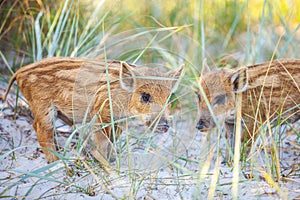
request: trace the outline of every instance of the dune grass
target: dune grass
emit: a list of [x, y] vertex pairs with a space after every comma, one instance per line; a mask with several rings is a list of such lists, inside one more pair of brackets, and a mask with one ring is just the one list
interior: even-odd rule
[[[111, 171], [104, 171], [99, 163], [86, 152], [88, 159], [82, 159], [85, 145], [85, 138], [77, 134], [89, 132], [96, 121], [76, 127], [64, 142], [59, 153], [53, 152], [63, 160], [29, 171], [8, 168], [3, 171], [9, 172], [13, 171], [16, 175], [4, 181], [5, 189], [0, 194], [2, 198], [11, 197], [10, 189], [22, 184], [27, 179], [35, 179], [33, 183], [22, 196], [30, 196], [38, 184], [51, 183], [51, 187], [73, 188], [72, 192], [84, 193], [91, 196], [105, 193], [116, 199], [136, 199], [142, 194], [149, 197], [155, 196], [155, 188], [178, 188], [178, 198], [211, 199], [228, 195], [234, 199], [240, 198], [240, 185], [246, 180], [241, 176], [245, 169], [251, 171], [255, 180], [264, 179], [284, 199], [289, 195], [280, 187], [282, 169], [280, 159], [283, 134], [279, 126], [268, 122], [265, 129], [261, 129], [259, 136], [253, 143], [249, 154], [240, 152], [239, 136], [236, 136], [234, 151], [226, 142], [225, 149], [223, 144], [224, 138], [221, 123], [215, 132], [210, 133], [201, 140], [197, 140], [197, 132], [194, 127], [197, 119], [197, 111], [193, 88], [197, 86], [202, 62], [206, 57], [212, 67], [218, 67], [224, 63], [230, 63], [232, 58], [241, 65], [251, 64], [276, 58], [297, 58], [300, 49], [299, 34], [300, 9], [298, 1], [244, 1], [236, 0], [218, 1], [198, 0], [186, 2], [182, 1], [164, 1], [155, 2], [131, 0], [118, 2], [100, 1], [79, 1], [75, 0], [57, 1], [6, 1], [0, 4], [1, 17], [0, 36], [0, 60], [5, 69], [0, 68], [2, 82], [7, 82], [8, 76], [25, 64], [40, 60], [44, 57], [61, 56], [86, 57], [101, 59], [114, 59], [161, 68], [172, 69], [185, 62], [185, 74], [182, 79], [174, 101], [181, 107], [174, 108], [172, 128], [167, 135], [158, 135], [144, 128], [132, 128], [137, 126], [133, 119], [121, 119], [125, 124], [123, 136], [114, 144], [117, 150], [116, 162], [108, 164]], [[228, 163], [227, 167], [233, 171], [233, 178], [227, 183], [221, 182], [224, 151], [235, 152], [230, 154], [233, 161], [233, 166]], [[26, 147], [15, 147], [1, 155], [0, 162], [4, 162], [9, 156], [14, 156], [14, 152]], [[145, 163], [138, 169], [133, 161], [135, 155]], [[197, 154], [194, 158], [187, 154], [195, 143], [200, 148], [192, 152]], [[45, 198], [56, 197], [57, 193], [46, 192], [39, 197]], [[172, 171], [173, 175], [161, 176], [160, 170]], [[293, 125], [289, 125], [293, 133], [299, 135], [299, 131]], [[296, 165], [294, 171], [288, 175], [292, 178], [300, 169]], [[232, 185], [232, 191], [228, 192], [221, 188], [227, 185]], [[183, 188], [196, 188], [187, 194], [180, 190]], [[114, 125], [118, 122], [114, 120], [110, 123], [101, 126], [112, 126], [115, 133]], [[116, 188], [125, 189], [121, 198]], [[72, 140], [81, 138], [72, 149]], [[135, 154], [137, 147], [143, 148], [140, 154]], [[67, 174], [64, 179], [57, 178], [62, 174]], [[271, 138], [270, 145], [262, 145]], [[88, 178], [94, 181], [83, 184]], [[156, 167], [149, 167], [149, 162]], [[237, 115], [237, 122], [241, 121]]]

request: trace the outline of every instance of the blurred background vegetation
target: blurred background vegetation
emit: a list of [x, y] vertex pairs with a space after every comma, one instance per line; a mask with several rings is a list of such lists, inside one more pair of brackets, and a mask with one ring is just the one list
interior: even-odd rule
[[[270, 60], [274, 54], [274, 58], [287, 57], [298, 57], [300, 34], [299, 30], [300, 14], [300, 4], [298, 0], [190, 0], [186, 1], [174, 0], [123, 0], [106, 1], [86, 0], [67, 0], [63, 1], [55, 0], [3, 0], [0, 4], [0, 49], [1, 53], [0, 62], [2, 66], [6, 65], [14, 70], [24, 64], [39, 60], [43, 57], [52, 56], [79, 56], [100, 58], [104, 56], [104, 52], [108, 52], [106, 56], [110, 58], [135, 61], [147, 59], [143, 62], [161, 62], [165, 65], [185, 62], [191, 65], [193, 74], [198, 73], [200, 69], [203, 57], [208, 57], [209, 62], [214, 65], [230, 63], [232, 58], [246, 64]], [[110, 49], [114, 53], [109, 54]], [[151, 53], [147, 52], [152, 48]]]

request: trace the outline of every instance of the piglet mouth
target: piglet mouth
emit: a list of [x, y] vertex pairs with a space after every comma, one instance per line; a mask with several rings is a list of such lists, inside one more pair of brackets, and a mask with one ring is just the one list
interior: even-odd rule
[[156, 126], [155, 124], [151, 124], [151, 122], [146, 122], [145, 125], [149, 127], [153, 130], [158, 133], [163, 133], [167, 132], [170, 126], [169, 125], [167, 121], [161, 121], [163, 122], [159, 122]]
[[196, 130], [197, 129], [202, 132], [206, 132], [214, 128], [212, 127], [210, 122], [208, 120], [204, 120], [200, 119], [197, 124], [196, 126]]
[[197, 129], [201, 132], [207, 132], [213, 129], [209, 128], [203, 128], [201, 129]]
[[169, 125], [167, 124], [158, 124], [155, 131], [159, 133], [164, 133], [168, 131], [169, 127]]

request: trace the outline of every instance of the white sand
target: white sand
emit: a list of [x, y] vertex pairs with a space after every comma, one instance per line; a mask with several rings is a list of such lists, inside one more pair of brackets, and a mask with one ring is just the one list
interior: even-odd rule
[[[91, 170], [98, 175], [91, 174], [87, 168], [78, 169], [69, 163], [67, 169], [77, 171], [72, 177], [67, 175], [65, 165], [60, 161], [51, 167], [46, 162], [44, 154], [40, 151], [35, 133], [31, 126], [32, 121], [29, 116], [18, 116], [14, 121], [14, 112], [9, 108], [0, 113], [0, 147], [1, 151], [0, 170], [0, 192], [2, 197], [7, 196], [7, 199], [27, 197], [26, 199], [152, 199], [207, 199], [211, 182], [216, 164], [216, 153], [213, 153], [213, 160], [209, 162], [208, 173], [204, 174], [199, 182], [199, 175], [203, 169], [210, 150], [216, 145], [215, 136], [196, 133], [193, 120], [189, 117], [175, 120], [173, 128], [167, 134], [155, 135], [150, 139], [158, 145], [157, 149], [149, 149], [154, 152], [155, 156], [151, 153], [145, 153], [145, 149], [149, 143], [141, 142], [134, 144], [137, 138], [131, 138], [129, 148], [132, 153], [131, 165], [128, 165], [126, 150], [119, 157], [121, 166], [116, 168], [122, 171], [108, 175], [99, 166]], [[300, 199], [300, 182], [299, 161], [300, 148], [295, 135], [291, 134], [285, 137], [282, 143], [285, 150], [280, 151], [280, 159], [282, 174], [292, 173], [286, 177], [288, 181], [275, 182], [281, 189], [281, 194], [263, 179], [260, 170], [266, 170], [261, 164], [256, 164], [254, 173], [256, 180], [245, 180], [241, 170], [238, 195], [240, 199], [283, 199], [285, 194], [291, 199]], [[232, 199], [232, 168], [221, 163], [219, 170], [219, 181], [214, 194], [214, 199]], [[130, 122], [130, 132], [134, 135], [139, 136], [139, 132], [143, 133], [145, 128], [140, 126], [135, 122]], [[121, 145], [125, 143], [128, 136], [124, 133], [117, 144]], [[68, 135], [58, 133], [58, 138], [64, 143]], [[263, 152], [257, 156], [257, 163], [263, 163]], [[185, 161], [182, 159], [188, 159], [199, 162], [199, 164]], [[14, 96], [9, 96], [9, 101], [13, 102]], [[296, 171], [292, 172], [291, 166], [295, 166]], [[74, 186], [82, 188], [89, 192], [82, 191]], [[176, 155], [184, 158], [179, 160]], [[0, 108], [5, 107], [1, 103]], [[20, 102], [22, 106], [26, 104]]]

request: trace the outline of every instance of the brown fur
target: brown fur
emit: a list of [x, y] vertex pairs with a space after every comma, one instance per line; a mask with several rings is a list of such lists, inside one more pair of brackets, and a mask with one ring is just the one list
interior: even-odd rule
[[[80, 58], [59, 58], [55, 57], [42, 60], [42, 61], [25, 66], [18, 70], [11, 79], [7, 91], [3, 97], [4, 101], [15, 79], [22, 93], [27, 100], [35, 118], [33, 124], [39, 142], [48, 162], [52, 162], [58, 159], [58, 158], [45, 149], [55, 150], [54, 141], [54, 129], [53, 122], [57, 117], [70, 125], [77, 123], [88, 122], [96, 116], [100, 126], [111, 122], [111, 111], [115, 121], [133, 115], [142, 120], [145, 124], [149, 126], [158, 121], [157, 129], [161, 131], [167, 131], [168, 127], [166, 114], [161, 113], [171, 92], [174, 85], [180, 74], [182, 67], [166, 74], [160, 74], [150, 68], [131, 65], [124, 62], [110, 60], [104, 61], [99, 61]], [[111, 135], [111, 125], [103, 129], [95, 128], [94, 142], [96, 146], [97, 154], [106, 158], [111, 145], [110, 143]], [[141, 98], [142, 94], [149, 94], [151, 98], [149, 102], [143, 102]], [[122, 131], [118, 128], [118, 135]], [[111, 106], [109, 101], [110, 97], [112, 101]], [[163, 77], [156, 79], [152, 77]], [[161, 115], [160, 120], [156, 119]]]
[[[244, 138], [247, 140], [256, 136], [261, 126], [268, 120], [274, 119], [280, 116], [281, 123], [287, 122], [292, 123], [300, 119], [300, 60], [294, 60], [277, 60], [270, 62], [250, 66], [236, 70], [230, 69], [221, 69], [214, 71], [208, 71], [206, 66], [201, 74], [199, 84], [203, 89], [206, 96], [213, 109], [215, 116], [221, 121], [225, 122], [225, 126], [228, 136], [234, 135], [234, 129], [236, 106], [236, 94], [242, 92], [242, 116], [244, 127]], [[216, 126], [202, 94], [198, 91], [199, 101], [198, 105], [200, 118], [196, 127], [202, 131], [208, 131]]]

